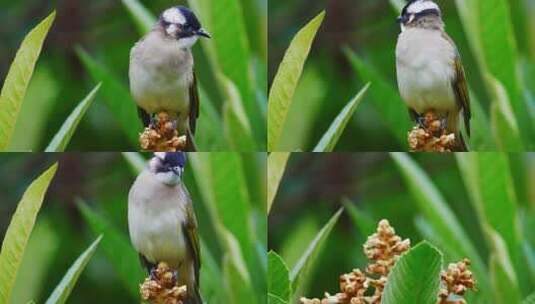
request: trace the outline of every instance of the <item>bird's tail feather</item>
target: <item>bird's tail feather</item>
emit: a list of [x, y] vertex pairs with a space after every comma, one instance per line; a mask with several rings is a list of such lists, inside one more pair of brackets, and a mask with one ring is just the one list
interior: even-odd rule
[[193, 287], [194, 291], [190, 293], [190, 296], [187, 304], [203, 304], [203, 301], [198, 287], [194, 288]]

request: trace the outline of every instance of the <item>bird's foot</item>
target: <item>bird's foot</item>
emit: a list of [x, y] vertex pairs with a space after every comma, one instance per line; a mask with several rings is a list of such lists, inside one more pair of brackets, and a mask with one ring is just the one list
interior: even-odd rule
[[153, 266], [150, 271], [150, 279], [153, 280], [158, 280], [157, 271], [157, 266]]
[[152, 114], [150, 119], [149, 128], [154, 129], [156, 129], [158, 125], [158, 119], [156, 114]]
[[442, 130], [446, 130], [448, 126], [447, 119], [448, 118], [444, 118], [440, 119], [440, 125]]
[[425, 129], [427, 128], [426, 124], [426, 120], [425, 116], [421, 115], [418, 115], [416, 119], [416, 121], [420, 128]]

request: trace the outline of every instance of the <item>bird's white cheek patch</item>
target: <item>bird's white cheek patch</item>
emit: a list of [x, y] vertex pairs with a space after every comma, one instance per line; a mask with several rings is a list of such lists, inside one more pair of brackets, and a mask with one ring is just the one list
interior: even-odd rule
[[167, 34], [172, 36], [176, 33], [178, 29], [177, 25], [173, 24], [172, 24], [170, 25], [166, 28], [166, 30]]

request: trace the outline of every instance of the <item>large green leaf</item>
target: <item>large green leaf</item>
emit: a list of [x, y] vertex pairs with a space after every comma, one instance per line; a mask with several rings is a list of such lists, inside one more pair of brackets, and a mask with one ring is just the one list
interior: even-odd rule
[[488, 0], [484, 1], [476, 1], [477, 11], [471, 12], [477, 17], [483, 56], [486, 62], [489, 73], [493, 75], [504, 87], [508, 97], [509, 102], [519, 124], [519, 129], [521, 136], [526, 144], [532, 142], [534, 134], [533, 125], [525, 99], [523, 95], [517, 67], [518, 60], [517, 49], [509, 4], [507, 0]]
[[287, 302], [290, 300], [291, 292], [291, 288], [289, 274], [289, 270], [282, 258], [276, 253], [271, 250], [268, 254], [268, 293], [277, 297]]
[[535, 292], [533, 293], [521, 302], [523, 303], [521, 304], [535, 304]]
[[504, 87], [500, 82], [491, 76], [487, 76], [487, 81], [492, 95], [493, 101], [491, 105], [491, 112], [492, 130], [498, 147], [503, 151], [522, 151], [524, 150], [522, 141], [520, 137], [519, 124], [512, 111], [507, 94]]
[[55, 12], [53, 12], [33, 29], [24, 39], [17, 53], [8, 73], [0, 94], [0, 151], [4, 151], [7, 147], [11, 140], [14, 130], [26, 92], [29, 83], [31, 78], [44, 41], [51, 26], [55, 18]]
[[19, 268], [11, 298], [11, 303], [25, 303], [40, 296], [49, 278], [49, 272], [53, 270], [55, 260], [59, 252], [61, 237], [55, 229], [56, 224], [46, 215], [42, 214], [37, 220], [27, 245], [20, 268]]
[[64, 276], [60, 283], [56, 287], [53, 292], [47, 300], [46, 304], [66, 303], [68, 298], [75, 286], [79, 277], [83, 271], [96, 250], [99, 243], [103, 236], [99, 236], [77, 259], [72, 265]]
[[271, 152], [268, 157], [268, 163], [267, 196], [267, 211], [269, 215], [274, 199], [277, 193], [281, 179], [282, 179], [290, 153], [288, 152]]
[[[223, 285], [227, 292], [229, 299], [229, 303], [235, 303], [252, 304], [260, 302], [260, 294], [255, 295], [250, 275], [247, 269], [245, 261], [236, 238], [229, 231], [223, 231], [225, 241], [226, 253], [223, 259]], [[262, 294], [265, 298], [266, 291], [264, 289]]]
[[149, 11], [137, 0], [120, 0], [127, 9], [132, 19], [135, 24], [139, 34], [143, 35], [150, 31], [152, 27], [155, 23], [156, 19], [153, 14]]
[[101, 215], [94, 211], [83, 202], [79, 202], [78, 205], [82, 215], [92, 232], [96, 235], [104, 235], [101, 246], [126, 288], [135, 299], [139, 296], [139, 284], [143, 282], [145, 274], [141, 267], [138, 255], [130, 243], [126, 235], [115, 228]]
[[[251, 55], [248, 39], [243, 16], [244, 12], [240, 2], [235, 0], [210, 0], [196, 1], [190, 0], [192, 7], [197, 9], [203, 23], [207, 30], [211, 33], [212, 37], [211, 41], [205, 41], [204, 45], [211, 44], [206, 48], [207, 52], [212, 58], [212, 64], [215, 70], [220, 72], [236, 85], [240, 93], [244, 108], [248, 118], [253, 122], [264, 122], [263, 112], [254, 94], [251, 69], [250, 65]], [[259, 123], [254, 123], [252, 126], [253, 133], [258, 140], [265, 140], [265, 124]], [[225, 86], [224, 82], [221, 86]]]
[[470, 258], [473, 264], [474, 272], [480, 281], [480, 285], [486, 287], [489, 285], [485, 275], [486, 271], [483, 263], [474, 246], [459, 221], [429, 177], [406, 153], [391, 153], [393, 159], [398, 166], [405, 180], [407, 185], [415, 200], [416, 204], [430, 224], [434, 231], [439, 234], [442, 240], [443, 249], [451, 257], [457, 261], [466, 257]]
[[521, 299], [521, 294], [516, 274], [505, 243], [498, 233], [491, 228], [488, 228], [487, 232], [491, 241], [491, 252], [489, 265], [490, 271], [490, 278], [492, 286], [492, 290], [494, 295], [493, 302], [499, 304], [520, 303]]
[[353, 67], [358, 74], [361, 80], [373, 83], [370, 92], [373, 106], [378, 113], [383, 118], [384, 122], [391, 132], [402, 146], [407, 146], [407, 135], [412, 127], [409, 117], [406, 107], [394, 85], [387, 82], [371, 64], [366, 63], [352, 51], [348, 48], [343, 48]]
[[440, 272], [442, 267], [443, 259], [442, 254], [434, 247], [426, 242], [422, 242], [401, 257], [394, 267], [389, 275], [381, 301], [382, 304], [412, 304], [416, 303], [423, 304], [436, 304], [440, 285]]
[[289, 302], [297, 301], [298, 296], [303, 293], [305, 287], [310, 279], [309, 277], [313, 266], [319, 255], [330, 233], [333, 229], [343, 211], [343, 207], [337, 211], [319, 232], [309, 245], [299, 260], [291, 271], [290, 278], [295, 297]]
[[79, 123], [94, 99], [95, 96], [101, 85], [99, 83], [86, 97], [84, 100], [82, 100], [69, 116], [54, 137], [48, 146], [45, 150], [45, 152], [63, 152], [66, 148], [72, 137]]
[[32, 230], [38, 213], [41, 207], [46, 192], [57, 170], [57, 164], [54, 164], [34, 181], [27, 189], [18, 205], [9, 225], [2, 244], [2, 248], [0, 254], [0, 303], [6, 303], [10, 302], [11, 295], [17, 274]]
[[322, 12], [311, 21], [296, 34], [287, 50], [275, 76], [269, 93], [268, 110], [268, 151], [276, 151], [283, 131], [282, 129], [287, 119], [287, 115], [291, 105], [294, 94], [306, 60], [310, 51], [313, 40], [325, 16], [325, 12]]
[[325, 133], [315, 148], [313, 152], [332, 152], [343, 132], [347, 124], [358, 106], [363, 98], [371, 83], [367, 83], [361, 90], [342, 110]]
[[224, 122], [225, 132], [227, 139], [234, 151], [256, 151], [256, 149], [251, 126], [246, 113], [243, 107], [238, 89], [234, 83], [228, 78], [221, 76], [224, 89], [223, 90], [226, 100], [224, 104]]
[[283, 299], [272, 294], [268, 293], [268, 304], [288, 304], [288, 302], [283, 300]]
[[228, 144], [222, 134], [221, 130], [224, 130], [223, 123], [216, 108], [200, 84], [199, 85], [199, 93], [201, 104], [199, 118], [197, 121], [197, 129], [195, 135], [195, 142], [199, 151], [212, 151], [210, 152], [228, 150]]
[[122, 127], [123, 131], [134, 147], [139, 147], [139, 133], [142, 132], [142, 125], [138, 117], [136, 110], [136, 105], [133, 100], [127, 87], [112, 74], [109, 71], [106, 67], [96, 61], [87, 53], [81, 49], [76, 50], [83, 64], [95, 82], [102, 82], [101, 93], [109, 109], [115, 117], [118, 124]]

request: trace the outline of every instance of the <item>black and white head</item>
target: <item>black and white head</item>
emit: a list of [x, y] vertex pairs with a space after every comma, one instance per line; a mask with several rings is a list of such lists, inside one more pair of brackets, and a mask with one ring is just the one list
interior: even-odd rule
[[407, 26], [415, 25], [421, 18], [431, 16], [436, 16], [440, 21], [441, 15], [441, 11], [439, 7], [436, 3], [431, 0], [410, 0], [407, 4], [403, 9], [400, 15], [397, 20], [401, 27], [402, 32]]
[[181, 47], [185, 48], [189, 48], [195, 44], [199, 37], [203, 37], [210, 38], [210, 36], [202, 27], [199, 21], [193, 12], [184, 6], [175, 6], [164, 11], [161, 15], [158, 21], [164, 31], [165, 35], [178, 41]]
[[186, 156], [184, 152], [156, 152], [152, 158], [149, 163], [149, 170], [156, 175], [156, 178], [165, 184], [172, 186], [177, 184], [181, 182], [182, 177], [186, 163]]

